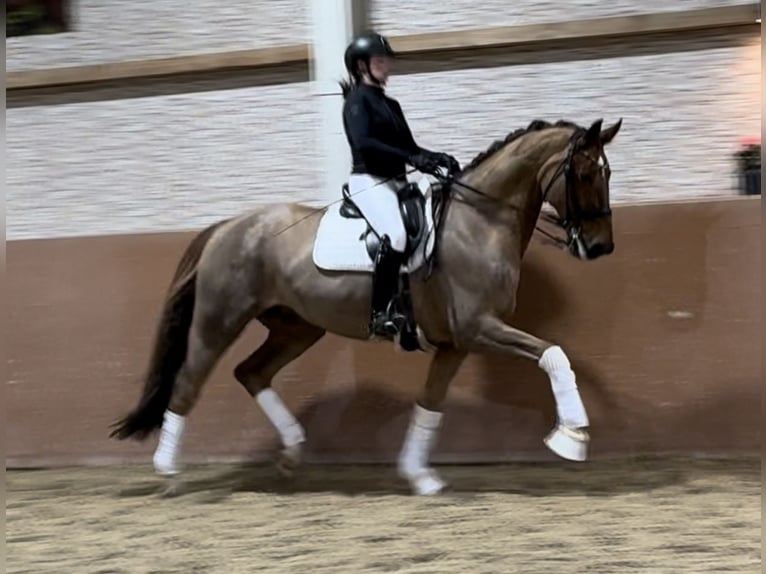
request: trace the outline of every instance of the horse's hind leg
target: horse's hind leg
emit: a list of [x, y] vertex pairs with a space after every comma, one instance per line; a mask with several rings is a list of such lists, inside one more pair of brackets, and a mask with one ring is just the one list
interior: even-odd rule
[[269, 329], [269, 334], [265, 342], [234, 369], [234, 376], [256, 400], [266, 416], [278, 432], [283, 446], [277, 465], [282, 474], [289, 474], [300, 463], [301, 453], [301, 446], [305, 439], [304, 429], [271, 386], [272, 379], [285, 366], [296, 359], [323, 337], [325, 330], [308, 323], [291, 311], [283, 309], [272, 309], [258, 319]]
[[219, 308], [202, 309], [203, 305], [197, 304], [188, 337], [188, 350], [183, 364], [174, 385], [168, 409], [165, 413], [159, 440], [153, 459], [155, 470], [158, 474], [169, 476], [178, 474], [180, 470], [178, 464], [187, 417], [196, 404], [202, 389], [216, 363], [230, 345], [241, 332], [247, 323], [245, 310], [232, 311]]

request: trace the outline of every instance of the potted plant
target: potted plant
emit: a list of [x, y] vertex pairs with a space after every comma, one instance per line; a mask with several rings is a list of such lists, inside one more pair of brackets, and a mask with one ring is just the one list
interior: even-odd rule
[[739, 192], [745, 195], [761, 195], [761, 145], [760, 138], [747, 138], [741, 142], [741, 147], [735, 154], [739, 184]]

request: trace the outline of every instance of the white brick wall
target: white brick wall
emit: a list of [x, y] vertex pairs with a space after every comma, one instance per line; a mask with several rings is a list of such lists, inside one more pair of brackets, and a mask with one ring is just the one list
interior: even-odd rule
[[[75, 31], [64, 34], [9, 38], [6, 43], [6, 68], [8, 72], [30, 69], [104, 63], [125, 60], [165, 57], [310, 42], [310, 24], [309, 0], [230, 0], [223, 2], [212, 0], [162, 0], [157, 2], [122, 0], [71, 0]], [[703, 8], [748, 3], [743, 0], [608, 0], [575, 0], [564, 3], [553, 0], [488, 0], [478, 3], [473, 0], [418, 0], [369, 0], [371, 25], [390, 35], [494, 26], [531, 24], [555, 21]]]
[[7, 237], [57, 236], [192, 228], [275, 198], [309, 199], [318, 180], [314, 127], [318, 121], [305, 84], [290, 84], [271, 87], [32, 108], [9, 109], [7, 113]]
[[[695, 198], [736, 194], [732, 157], [741, 137], [759, 135], [761, 122], [761, 43], [759, 37], [745, 38], [740, 46], [718, 44], [725, 38], [712, 36], [705, 41], [708, 50], [692, 44], [683, 52], [629, 56], [609, 59], [609, 50], [597, 49], [606, 59], [584, 60], [455, 71], [395, 78], [388, 91], [400, 100], [421, 145], [439, 147], [451, 151], [464, 164], [491, 141], [535, 118], [553, 120], [564, 118], [586, 125], [602, 116], [607, 126], [623, 116], [622, 130], [607, 150], [612, 170], [612, 196], [616, 202]], [[574, 58], [593, 52], [586, 49], [571, 52]]]
[[258, 48], [307, 42], [310, 37], [308, 0], [225, 0], [163, 0], [159, 1], [137, 0], [73, 0], [74, 31], [69, 33], [8, 38], [6, 44], [6, 68], [8, 72], [30, 69], [106, 63], [116, 61], [189, 55], [201, 53]]
[[409, 34], [500, 26], [523, 25], [650, 13], [668, 11], [677, 11], [733, 5], [748, 4], [742, 0], [630, 0], [486, 0], [479, 2], [472, 0], [428, 0], [408, 1], [370, 0], [370, 21], [380, 32], [390, 35]]
[[[320, 175], [314, 138], [318, 123], [315, 104], [305, 84], [290, 85], [33, 108], [14, 108], [7, 110], [7, 238], [16, 238], [172, 230], [198, 227], [266, 200], [310, 200]], [[423, 145], [452, 151], [464, 164], [493, 140], [537, 117], [552, 120], [564, 117], [584, 124], [603, 116], [608, 124], [624, 116], [623, 130], [608, 152], [613, 169], [613, 196], [616, 202], [699, 197], [734, 194], [731, 155], [740, 137], [760, 133], [760, 38], [746, 37], [737, 45], [712, 36], [705, 41], [706, 51], [689, 44], [688, 51], [612, 58], [609, 49], [598, 48], [600, 60], [582, 59], [591, 50], [572, 50], [572, 62], [509, 66], [394, 77], [390, 89], [406, 110], [416, 136]]]

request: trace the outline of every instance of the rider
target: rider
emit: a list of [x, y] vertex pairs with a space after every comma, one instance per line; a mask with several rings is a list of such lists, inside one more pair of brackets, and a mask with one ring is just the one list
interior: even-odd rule
[[399, 103], [383, 92], [390, 72], [395, 54], [385, 37], [374, 32], [368, 32], [354, 37], [345, 52], [345, 65], [351, 78], [341, 83], [344, 98], [343, 117], [344, 128], [352, 153], [352, 172], [348, 181], [349, 190], [357, 207], [381, 239], [380, 250], [377, 258], [373, 283], [371, 330], [376, 334], [397, 334], [406, 318], [390, 308], [390, 303], [398, 285], [399, 271], [403, 263], [407, 237], [400, 211], [397, 191], [407, 184], [405, 163], [424, 173], [434, 173], [441, 166], [452, 172], [460, 169], [459, 163], [451, 155], [429, 151], [416, 144]]

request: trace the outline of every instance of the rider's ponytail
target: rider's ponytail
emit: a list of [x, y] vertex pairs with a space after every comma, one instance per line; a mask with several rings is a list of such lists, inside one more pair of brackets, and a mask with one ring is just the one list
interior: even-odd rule
[[351, 79], [345, 79], [341, 81], [340, 80], [339, 84], [342, 91], [342, 95], [344, 100], [345, 100], [352, 90], [354, 86]]
[[342, 92], [344, 101], [354, 88], [361, 82], [361, 78], [359, 74], [355, 73], [350, 75], [345, 79], [339, 82]]

